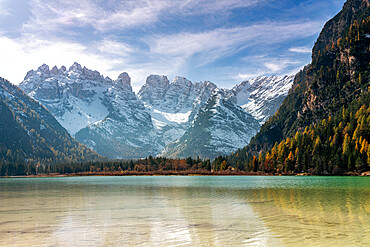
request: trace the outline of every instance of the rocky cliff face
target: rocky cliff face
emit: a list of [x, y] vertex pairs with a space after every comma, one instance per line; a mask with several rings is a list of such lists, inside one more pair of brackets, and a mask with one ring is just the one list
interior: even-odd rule
[[103, 99], [102, 103], [107, 109], [109, 113], [105, 118], [82, 129], [76, 133], [76, 139], [90, 146], [102, 155], [114, 158], [143, 158], [151, 155], [155, 155], [163, 148], [163, 144], [159, 141], [153, 126], [151, 117], [148, 111], [132, 91], [128, 74], [123, 72], [110, 88], [103, 93]]
[[200, 108], [208, 99], [217, 86], [210, 82], [205, 82], [193, 83], [185, 78], [181, 77], [176, 77], [170, 84], [166, 76], [151, 75], [147, 79], [146, 83], [141, 89], [137, 95], [149, 110], [155, 127], [159, 137], [163, 142], [166, 145], [182, 136], [193, 121]]
[[225, 98], [225, 92], [221, 90], [216, 90], [207, 101], [200, 109], [191, 125], [182, 137], [167, 146], [161, 155], [172, 157], [187, 157], [189, 156], [213, 159], [219, 155], [224, 155], [244, 146], [258, 130], [260, 126], [256, 119], [231, 101]]
[[334, 43], [341, 37], [342, 37], [344, 33], [354, 21], [359, 18], [362, 18], [361, 15], [365, 15], [364, 18], [370, 14], [365, 10], [370, 6], [370, 0], [352, 0], [346, 2], [343, 7], [342, 11], [340, 12], [333, 18], [326, 23], [317, 40], [312, 53], [313, 57], [317, 55], [320, 51], [322, 52], [325, 47]]

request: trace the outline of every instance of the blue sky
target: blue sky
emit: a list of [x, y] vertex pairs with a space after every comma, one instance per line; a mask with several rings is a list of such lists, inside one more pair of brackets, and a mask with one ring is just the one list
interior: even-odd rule
[[244, 80], [261, 75], [276, 75], [293, 74], [311, 61], [311, 50], [325, 22], [339, 12], [345, 1], [341, 0], [164, 0], [6, 0], [0, 0], [0, 76], [5, 78], [16, 84], [20, 83], [28, 70], [35, 69], [43, 63], [53, 66], [70, 66], [75, 61], [114, 79], [123, 71], [128, 72], [132, 79], [133, 88], [137, 91], [149, 74], [163, 74], [168, 76], [170, 80], [179, 74], [193, 81], [209, 80], [221, 87], [229, 88]]

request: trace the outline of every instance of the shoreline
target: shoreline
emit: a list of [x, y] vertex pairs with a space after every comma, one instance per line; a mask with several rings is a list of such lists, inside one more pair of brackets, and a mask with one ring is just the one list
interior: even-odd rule
[[80, 173], [75, 173], [61, 174], [57, 173], [43, 174], [39, 174], [12, 176], [0, 176], [0, 178], [26, 178], [49, 177], [77, 177], [100, 176], [129, 176], [274, 176], [271, 174], [262, 173], [254, 172], [256, 173], [244, 172], [223, 173], [215, 172], [211, 173], [197, 172], [158, 172], [122, 172], [124, 173], [118, 172], [78, 172]]
[[63, 174], [58, 173], [40, 174], [25, 175], [13, 176], [0, 176], [0, 178], [24, 178], [61, 177], [77, 177], [100, 176], [161, 176], [344, 176], [358, 176], [365, 177], [370, 176], [370, 172], [356, 173], [336, 174], [332, 174], [318, 175], [306, 173], [302, 173], [292, 174], [294, 173], [286, 174], [273, 174], [257, 172], [236, 172], [232, 171], [222, 172], [164, 172], [139, 172], [127, 171], [125, 172], [83, 172]]

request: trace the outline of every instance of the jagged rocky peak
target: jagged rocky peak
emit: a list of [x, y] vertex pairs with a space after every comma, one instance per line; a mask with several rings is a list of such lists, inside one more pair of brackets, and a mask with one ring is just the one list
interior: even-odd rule
[[49, 67], [48, 65], [44, 64], [42, 65], [38, 68], [37, 72], [42, 72], [46, 74], [50, 72]]
[[69, 69], [69, 71], [80, 72], [82, 71], [82, 67], [79, 63], [75, 62], [73, 64]]
[[57, 75], [59, 71], [57, 67], [58, 66], [54, 66], [51, 70], [51, 73], [55, 75]]
[[25, 80], [26, 80], [32, 76], [33, 76], [33, 75], [35, 72], [33, 69], [29, 71], [28, 71], [24, 79]]
[[85, 67], [83, 69], [83, 74], [85, 75], [86, 79], [95, 80], [104, 80], [104, 78], [98, 71], [94, 70], [95, 71], [90, 70]]
[[104, 79], [104, 78], [99, 72], [95, 70], [91, 70], [85, 67], [86, 66], [82, 67], [79, 63], [75, 62], [69, 69], [68, 71], [70, 75], [74, 75], [82, 79], [85, 79], [93, 81], [103, 81]]
[[[294, 76], [285, 76], [281, 77], [273, 75], [269, 77], [265, 76], [261, 76], [248, 80], [242, 82], [236, 85], [229, 93], [238, 93], [241, 91], [252, 91], [257, 89], [272, 90], [278, 90], [285, 85], [289, 85], [289, 89], [294, 79]], [[283, 93], [287, 93], [286, 89]]]
[[[46, 78], [55, 77], [59, 75], [63, 75], [67, 70], [65, 66], [61, 66], [59, 70], [56, 65], [51, 69], [51, 71], [49, 66], [45, 64], [44, 64], [39, 67], [36, 71], [32, 69], [32, 70], [28, 71], [24, 79], [25, 80], [26, 80], [34, 76], [38, 76], [42, 78]], [[98, 71], [93, 71], [81, 66], [81, 65], [75, 62], [69, 69], [68, 72], [73, 72], [77, 75], [86, 79], [93, 80], [99, 80], [103, 79], [103, 78]]]
[[48, 75], [52, 76], [56, 76], [62, 74], [64, 74], [66, 72], [66, 68], [65, 66], [61, 66], [60, 70], [56, 65], [50, 70], [50, 74]]
[[167, 91], [170, 84], [168, 79], [166, 76], [162, 75], [155, 75], [151, 74], [153, 75], [148, 76], [145, 83], [140, 90], [138, 94], [138, 97], [142, 99], [144, 102], [152, 105], [156, 105], [160, 103], [165, 95]]
[[131, 86], [131, 79], [128, 74], [127, 72], [125, 72], [121, 73], [118, 77], [117, 82], [125, 85]]
[[171, 84], [181, 85], [190, 86], [192, 85], [192, 83], [189, 79], [188, 81], [185, 77], [176, 76], [173, 80]]
[[206, 81], [202, 82], [199, 83], [203, 83], [206, 87], [210, 87], [215, 89], [216, 88], [218, 87], [213, 83], [209, 81]]
[[49, 66], [45, 64], [44, 64], [40, 66], [36, 71], [32, 69], [33, 70], [28, 71], [24, 79], [25, 80], [26, 80], [31, 77], [37, 74], [43, 76], [43, 77], [48, 76], [50, 76], [51, 71], [49, 70]]
[[203, 92], [202, 94], [206, 93], [206, 97], [210, 97], [209, 96], [208, 94], [212, 93], [214, 90], [218, 88], [217, 85], [209, 81], [203, 81], [205, 82], [200, 81], [202, 82], [197, 82], [193, 83], [195, 89], [201, 91], [200, 93]]
[[115, 85], [115, 87], [122, 89], [126, 89], [127, 90], [132, 91], [131, 83], [131, 79], [127, 72], [123, 72], [118, 76], [117, 80], [114, 81]]
[[227, 91], [227, 97], [232, 101], [242, 108], [247, 112], [253, 115], [262, 124], [267, 120], [269, 116], [273, 115], [277, 110], [288, 93], [293, 84], [294, 76], [282, 76], [284, 77], [274, 76], [267, 77], [265, 76], [261, 76], [256, 78], [244, 81], [237, 85], [231, 90]]
[[169, 85], [169, 81], [167, 77], [168, 76], [160, 75], [151, 75], [146, 78], [146, 83], [148, 86], [161, 87], [167, 87]]
[[118, 79], [119, 79], [124, 83], [130, 85], [131, 81], [131, 79], [127, 72], [125, 72], [121, 73], [118, 77]]

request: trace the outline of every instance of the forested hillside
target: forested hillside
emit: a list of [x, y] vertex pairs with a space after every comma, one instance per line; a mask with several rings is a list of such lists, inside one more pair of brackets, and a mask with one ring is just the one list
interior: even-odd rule
[[93, 160], [101, 157], [90, 149], [74, 140], [68, 133], [46, 109], [36, 101], [25, 94], [17, 87], [13, 85], [5, 79], [0, 78], [0, 168], [2, 174], [11, 175], [33, 173], [34, 171], [27, 171], [27, 164], [36, 164], [39, 166], [46, 164], [54, 164], [60, 162], [71, 162]]
[[[325, 25], [313, 49], [312, 62], [296, 75], [293, 87], [276, 114], [267, 121], [261, 128], [260, 132], [252, 139], [250, 144], [244, 148], [235, 152], [226, 159], [229, 164], [250, 170], [291, 171], [306, 172], [310, 169], [315, 173], [346, 171], [368, 168], [367, 151], [366, 145], [370, 140], [368, 133], [370, 123], [367, 118], [369, 103], [368, 91], [369, 83], [370, 41], [370, 5], [368, 0], [350, 0], [345, 3], [342, 11]], [[361, 149], [363, 142], [365, 147]]]

